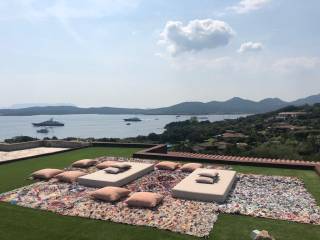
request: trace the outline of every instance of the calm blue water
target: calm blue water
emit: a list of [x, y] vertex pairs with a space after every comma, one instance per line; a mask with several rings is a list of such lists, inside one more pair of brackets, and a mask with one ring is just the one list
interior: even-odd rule
[[[55, 136], [59, 138], [70, 137], [78, 137], [80, 138], [93, 137], [97, 138], [108, 137], [120, 138], [133, 137], [140, 135], [147, 135], [153, 132], [158, 134], [164, 132], [164, 126], [170, 122], [179, 121], [190, 119], [191, 116], [182, 116], [178, 118], [172, 115], [97, 115], [92, 114], [88, 115], [68, 115], [48, 116], [44, 115], [38, 116], [0, 116], [0, 140], [22, 135], [35, 137], [39, 138]], [[55, 127], [49, 128], [49, 134], [40, 134], [35, 131], [40, 128], [33, 127], [31, 123], [45, 121], [52, 117], [58, 121], [65, 123], [65, 127]], [[197, 117], [208, 117], [208, 120], [213, 121], [217, 121], [225, 119], [234, 119], [245, 115], [207, 115]], [[139, 122], [132, 122], [131, 125], [127, 125], [122, 119], [130, 117], [138, 117], [143, 121]]]

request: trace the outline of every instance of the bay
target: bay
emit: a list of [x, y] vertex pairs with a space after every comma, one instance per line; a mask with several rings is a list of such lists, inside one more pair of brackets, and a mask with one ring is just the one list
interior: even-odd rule
[[[110, 138], [120, 138], [135, 137], [139, 135], [147, 135], [153, 132], [159, 134], [163, 132], [165, 125], [171, 122], [182, 121], [189, 119], [193, 116], [189, 115], [183, 115], [179, 117], [172, 115], [101, 115], [89, 114], [87, 115], [57, 115], [20, 116], [0, 116], [0, 140], [17, 136], [27, 136], [39, 138], [50, 137], [55, 136], [59, 138], [71, 137], [82, 138], [92, 137], [97, 138], [101, 138], [105, 137]], [[54, 127], [48, 128], [49, 133], [45, 134], [37, 133], [40, 128], [32, 126], [32, 123], [36, 123], [48, 120], [49, 118], [54, 118], [54, 120], [65, 123], [65, 127]], [[219, 121], [226, 119], [235, 119], [240, 117], [244, 117], [247, 115], [204, 115], [202, 116], [197, 116], [199, 120]], [[142, 122], [133, 122], [129, 125], [122, 119], [136, 117], [141, 118]]]

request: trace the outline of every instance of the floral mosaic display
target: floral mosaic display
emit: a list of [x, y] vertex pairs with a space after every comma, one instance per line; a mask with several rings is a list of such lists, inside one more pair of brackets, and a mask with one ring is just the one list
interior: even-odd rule
[[[54, 179], [47, 182], [39, 182], [0, 195], [0, 201], [8, 202], [21, 206], [51, 211], [62, 215], [75, 216], [110, 221], [135, 225], [149, 226], [201, 237], [209, 235], [218, 217], [219, 212], [234, 214], [240, 214], [266, 218], [279, 219], [314, 224], [320, 224], [320, 210], [312, 196], [308, 193], [301, 180], [291, 177], [285, 177], [239, 174], [227, 200], [224, 204], [218, 204], [214, 202], [205, 202], [176, 199], [171, 196], [171, 189], [189, 174], [178, 171], [156, 170], [124, 186], [134, 192], [144, 191], [162, 193], [165, 197], [163, 201], [158, 207], [153, 209], [133, 208], [126, 206], [123, 200], [115, 203], [108, 203], [91, 199], [89, 194], [95, 188], [84, 187], [77, 184], [61, 183]], [[155, 161], [135, 159], [120, 159], [126, 161], [149, 162]], [[98, 170], [94, 166], [84, 171], [90, 173]], [[98, 158], [99, 163], [107, 158]], [[213, 168], [217, 166], [207, 165], [205, 167]]]

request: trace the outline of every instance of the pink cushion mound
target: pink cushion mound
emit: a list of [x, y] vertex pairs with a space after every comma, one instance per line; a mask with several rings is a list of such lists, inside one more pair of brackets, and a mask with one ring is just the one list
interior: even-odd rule
[[41, 179], [48, 180], [57, 175], [63, 172], [64, 171], [57, 169], [53, 169], [47, 168], [45, 169], [39, 170], [33, 173], [32, 172], [32, 177], [35, 179]]
[[219, 173], [218, 175], [218, 172], [202, 172], [198, 174], [199, 176], [204, 177], [214, 178], [218, 177]]
[[76, 181], [79, 177], [88, 174], [81, 171], [66, 171], [64, 172], [59, 174], [55, 176], [59, 181], [64, 182], [72, 183]]
[[111, 174], [117, 174], [121, 172], [123, 172], [123, 170], [118, 168], [113, 167], [109, 167], [103, 170], [106, 171], [104, 172]]
[[192, 172], [198, 168], [202, 168], [203, 166], [203, 164], [197, 163], [186, 163], [188, 164], [184, 164], [180, 169], [184, 172]]
[[196, 180], [197, 184], [198, 183], [213, 184], [214, 183], [214, 179], [209, 177], [200, 177], [196, 178]]
[[120, 162], [114, 161], [105, 161], [103, 162], [98, 164], [95, 166], [99, 169], [104, 169], [110, 167], [111, 167], [115, 164]]
[[85, 168], [90, 167], [96, 164], [97, 162], [96, 160], [88, 159], [84, 159], [77, 161], [72, 164], [73, 167]]
[[156, 206], [163, 200], [163, 196], [160, 194], [148, 192], [137, 192], [133, 194], [124, 202], [129, 206], [134, 207], [139, 207], [152, 208]]
[[98, 199], [103, 201], [112, 202], [119, 200], [121, 198], [128, 196], [131, 191], [127, 189], [118, 187], [105, 187], [95, 191], [90, 194], [93, 198]]
[[178, 168], [179, 164], [174, 162], [168, 161], [163, 161], [161, 162], [155, 165], [157, 166], [154, 166], [158, 169], [163, 170], [176, 170], [174, 169]]
[[123, 163], [119, 162], [120, 163], [116, 163], [111, 166], [115, 168], [124, 169], [125, 170], [126, 169], [130, 169], [131, 167], [131, 165], [127, 163]]

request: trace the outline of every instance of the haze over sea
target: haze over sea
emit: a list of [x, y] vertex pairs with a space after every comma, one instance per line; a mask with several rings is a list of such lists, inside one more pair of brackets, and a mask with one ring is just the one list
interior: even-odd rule
[[[0, 140], [17, 136], [28, 136], [40, 138], [57, 136], [59, 138], [71, 137], [84, 138], [90, 137], [99, 138], [107, 137], [108, 138], [120, 138], [135, 137], [139, 135], [147, 135], [152, 132], [158, 134], [163, 132], [166, 124], [177, 121], [183, 121], [191, 118], [191, 115], [185, 115], [178, 117], [174, 115], [101, 115], [90, 114], [86, 115], [60, 115], [56, 116], [52, 115], [26, 116], [0, 116]], [[48, 134], [36, 133], [40, 128], [32, 126], [32, 123], [42, 122], [51, 118], [64, 123], [65, 127], [54, 127], [48, 128], [49, 132]], [[227, 119], [234, 119], [247, 115], [204, 115], [202, 116], [197, 116], [201, 122], [201, 120], [217, 121]], [[122, 119], [136, 117], [141, 118], [142, 122], [131, 122], [131, 125], [126, 125], [127, 123]], [[200, 119], [206, 117], [209, 119]]]

